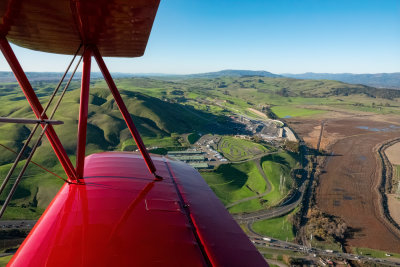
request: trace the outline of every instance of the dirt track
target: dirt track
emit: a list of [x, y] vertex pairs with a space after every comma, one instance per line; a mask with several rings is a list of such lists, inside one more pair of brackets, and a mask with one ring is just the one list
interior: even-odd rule
[[319, 132], [322, 119], [327, 119], [325, 123], [322, 138], [321, 148], [327, 150], [329, 155], [326, 161], [325, 172], [319, 178], [320, 183], [316, 194], [317, 206], [324, 212], [341, 217], [353, 230], [353, 237], [348, 239], [347, 246], [366, 247], [400, 253], [400, 236], [387, 225], [381, 215], [380, 200], [379, 194], [377, 189], [380, 182], [380, 169], [374, 150], [377, 145], [389, 139], [400, 136], [400, 128], [396, 128], [400, 123], [400, 118], [391, 118], [375, 116], [367, 117], [347, 117], [333, 119], [328, 117], [317, 120], [291, 120], [291, 125], [298, 134], [303, 137], [306, 142], [315, 147], [318, 140]]

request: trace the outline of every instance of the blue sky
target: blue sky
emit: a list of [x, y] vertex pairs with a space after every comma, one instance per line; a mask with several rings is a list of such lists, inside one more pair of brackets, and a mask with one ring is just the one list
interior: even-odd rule
[[[107, 58], [106, 62], [111, 72], [146, 73], [194, 73], [232, 69], [266, 70], [275, 73], [327, 72], [334, 73], [344, 72], [361, 73], [400, 72], [400, 0], [253, 0], [249, 1], [237, 0], [161, 0], [161, 2], [145, 54], [142, 58], [116, 59]], [[70, 57], [30, 51], [25, 49], [15, 47], [15, 51], [26, 71], [63, 71]], [[0, 70], [9, 70], [4, 60], [0, 60]]]

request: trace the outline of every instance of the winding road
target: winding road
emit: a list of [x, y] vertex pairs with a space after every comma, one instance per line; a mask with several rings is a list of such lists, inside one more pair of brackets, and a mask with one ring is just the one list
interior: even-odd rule
[[263, 177], [266, 182], [266, 189], [264, 193], [254, 196], [241, 199], [226, 206], [226, 208], [229, 208], [240, 203], [242, 203], [251, 200], [260, 198], [266, 195], [271, 192], [272, 188], [271, 184], [261, 166], [260, 158], [256, 159], [258, 160], [255, 160], [256, 165], [259, 172]]
[[290, 198], [286, 200], [278, 206], [270, 209], [266, 209], [248, 213], [234, 214], [232, 216], [239, 224], [244, 223], [253, 223], [256, 221], [279, 217], [288, 213], [298, 206], [302, 200], [306, 187], [307, 187], [304, 181], [300, 187]]

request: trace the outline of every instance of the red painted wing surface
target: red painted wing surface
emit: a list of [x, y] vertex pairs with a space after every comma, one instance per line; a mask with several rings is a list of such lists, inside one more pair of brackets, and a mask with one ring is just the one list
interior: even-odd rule
[[214, 266], [267, 266], [266, 262], [246, 236], [196, 170], [184, 163], [153, 156], [153, 160], [159, 173], [164, 179], [157, 182], [144, 166], [142, 156], [131, 153], [107, 152], [88, 156], [85, 164], [84, 185], [65, 184], [45, 212], [10, 263], [11, 266], [206, 266], [210, 264]]

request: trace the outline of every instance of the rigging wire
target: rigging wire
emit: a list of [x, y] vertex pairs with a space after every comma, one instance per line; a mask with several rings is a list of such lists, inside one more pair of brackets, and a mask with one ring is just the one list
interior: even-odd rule
[[52, 112], [50, 115], [49, 120], [53, 120], [52, 119], [60, 104], [71, 82], [81, 62], [83, 58], [83, 54], [82, 54], [70, 77], [61, 94], [57, 102], [54, 107]]
[[[32, 163], [40, 168], [62, 180], [65, 182], [67, 182], [69, 181], [65, 179], [43, 166], [33, 161], [31, 161]], [[9, 147], [5, 146], [4, 144], [0, 144], [0, 146], [9, 151], [13, 153], [17, 154], [19, 153]]]
[[[14, 162], [7, 175], [3, 181], [0, 187], [0, 196], [4, 190], [14, 171], [22, 157], [32, 138], [38, 128], [40, 123], [37, 123], [34, 127], [31, 132], [19, 153], [14, 161]], [[54, 91], [42, 113], [40, 117], [40, 119], [42, 119], [49, 107], [60, 87], [65, 77], [73, 63], [82, 46], [82, 43], [81, 43], [75, 53], [74, 56], [71, 61]]]
[[[31, 151], [23, 167], [15, 181], [5, 201], [4, 202], [0, 211], [0, 219], [5, 211], [12, 197], [16, 190], [18, 185], [30, 162], [39, 144], [49, 125], [47, 122], [43, 128], [41, 133]], [[75, 74], [78, 67], [82, 61], [83, 55], [82, 55], [79, 60], [75, 68], [63, 90], [49, 118], [51, 120], [59, 106], [63, 97], [64, 97], [65, 93], [69, 86]], [[62, 82], [61, 80], [51, 97], [49, 102], [44, 109], [40, 118], [42, 118], [49, 107], [57, 92]], [[62, 81], [65, 77], [65, 76], [80, 50], [83, 44], [80, 45], [67, 69], [62, 78]], [[12, 173], [9, 172], [0, 189], [0, 194], [1, 194], [10, 178]], [[21, 150], [16, 159], [12, 167], [13, 171], [15, 168], [19, 161], [22, 156]], [[23, 149], [27, 147], [27, 143], [31, 140], [33, 131], [32, 131], [27, 141], [24, 145]], [[34, 129], [36, 131], [40, 123], [37, 123]]]
[[[57, 86], [49, 100], [49, 101], [43, 111], [40, 119], [44, 116], [50, 106], [50, 105], [53, 100], [66, 76], [70, 69], [70, 68], [75, 60], [76, 57], [81, 49], [81, 48], [83, 44], [81, 43], [75, 53], [67, 68], [59, 82]], [[66, 86], [67, 88], [69, 84], [76, 71], [77, 67], [76, 67], [74, 71], [69, 79], [67, 84]], [[79, 59], [78, 65], [79, 67], [80, 61]]]

